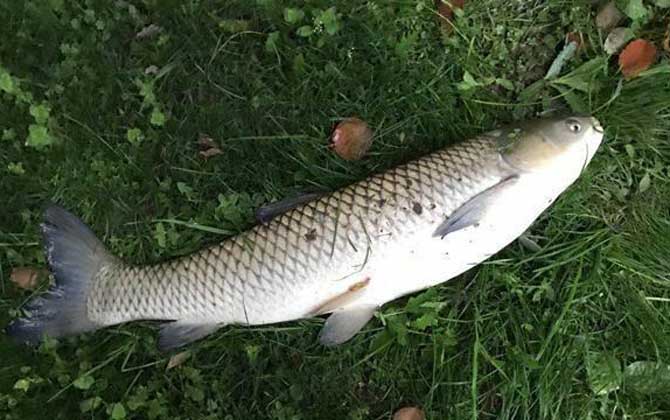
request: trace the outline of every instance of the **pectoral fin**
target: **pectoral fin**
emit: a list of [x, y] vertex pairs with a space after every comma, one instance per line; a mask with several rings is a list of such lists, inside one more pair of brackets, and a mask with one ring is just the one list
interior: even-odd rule
[[307, 193], [301, 194], [295, 197], [291, 197], [271, 203], [265, 205], [257, 209], [255, 216], [257, 221], [261, 223], [267, 223], [275, 217], [319, 197], [324, 193], [314, 193]]
[[479, 224], [486, 212], [493, 208], [500, 195], [509, 187], [517, 181], [518, 176], [514, 175], [504, 179], [498, 183], [473, 197], [456, 210], [438, 227], [433, 234], [434, 237], [443, 237], [451, 233], [465, 228], [469, 226], [475, 226]]
[[201, 324], [182, 321], [177, 321], [161, 325], [158, 344], [161, 351], [167, 351], [185, 345], [202, 338], [214, 332], [220, 327], [219, 324]]
[[320, 343], [326, 346], [332, 346], [344, 343], [350, 339], [365, 326], [366, 323], [372, 318], [377, 307], [376, 305], [363, 305], [332, 313], [326, 321], [324, 326], [320, 334], [319, 339]]

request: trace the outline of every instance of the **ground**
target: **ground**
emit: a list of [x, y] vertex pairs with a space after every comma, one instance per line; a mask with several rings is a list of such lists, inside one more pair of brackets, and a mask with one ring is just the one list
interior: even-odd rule
[[[0, 411], [6, 419], [70, 418], [273, 419], [386, 419], [404, 405], [420, 405], [430, 418], [670, 418], [670, 204], [670, 67], [662, 46], [669, 13], [664, 1], [617, 1], [627, 15], [622, 24], [660, 48], [656, 65], [628, 81], [602, 47], [605, 34], [595, 26], [596, 1], [472, 1], [453, 18], [453, 26], [440, 19], [432, 1], [138, 1], [0, 1], [0, 198], [0, 325], [5, 326], [31, 294], [9, 280], [13, 267], [45, 268], [38, 227], [47, 202], [59, 203], [82, 217], [114, 253], [133, 263], [150, 263], [185, 254], [252, 226], [256, 206], [310, 188], [334, 189], [401, 162], [500, 125], [546, 112], [594, 113], [607, 129], [604, 143], [588, 170], [530, 230], [539, 250], [513, 244], [486, 263], [449, 283], [385, 306], [359, 336], [337, 349], [322, 348], [316, 341], [322, 318], [260, 328], [229, 327], [188, 348], [180, 366], [166, 369], [171, 355], [156, 351], [156, 323], [125, 325], [28, 349], [0, 337]], [[344, 162], [327, 147], [331, 127], [338, 119], [356, 114], [375, 129], [374, 147], [362, 161]], [[555, 78], [542, 80], [570, 31], [582, 35], [582, 47]], [[222, 153], [205, 159], [197, 140], [210, 137]]]

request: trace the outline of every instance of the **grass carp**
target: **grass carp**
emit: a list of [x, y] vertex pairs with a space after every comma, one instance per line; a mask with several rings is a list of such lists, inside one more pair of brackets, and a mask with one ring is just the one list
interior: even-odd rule
[[163, 320], [159, 342], [160, 348], [169, 349], [197, 340], [228, 324], [258, 325], [276, 323], [330, 313], [319, 338], [326, 345], [340, 344], [359, 332], [380, 306], [398, 297], [448, 281], [490, 257], [522, 234], [541, 213], [581, 174], [601, 143], [603, 131], [597, 120], [589, 116], [534, 120], [490, 132], [430, 154], [336, 191], [307, 201], [273, 207], [284, 211], [243, 233], [191, 255], [149, 266], [129, 266], [110, 254], [92, 231], [74, 216], [59, 207], [47, 208], [42, 229], [47, 260], [56, 282], [47, 292], [33, 298], [25, 307], [25, 317], [12, 321], [7, 332], [21, 342], [37, 343], [45, 336], [62, 337], [136, 320]]

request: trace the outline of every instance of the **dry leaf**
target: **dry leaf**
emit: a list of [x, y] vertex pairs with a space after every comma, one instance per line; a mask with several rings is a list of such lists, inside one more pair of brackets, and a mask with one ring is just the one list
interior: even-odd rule
[[654, 62], [656, 58], [657, 50], [653, 44], [643, 39], [638, 39], [629, 43], [622, 52], [619, 57], [619, 65], [623, 75], [627, 78], [633, 78], [643, 71], [649, 68]]
[[663, 47], [666, 52], [670, 52], [670, 23], [669, 23], [665, 33], [665, 35], [663, 43]]
[[200, 151], [199, 153], [203, 158], [207, 159], [214, 156], [219, 155], [223, 153], [221, 149], [217, 148], [211, 148], [204, 151]]
[[200, 147], [203, 148], [208, 148], [217, 147], [217, 145], [215, 141], [208, 135], [203, 133], [200, 133], [197, 142]]
[[13, 269], [10, 275], [10, 280], [18, 287], [22, 289], [32, 290], [38, 286], [40, 279], [46, 272], [43, 270], [27, 267], [18, 267]]
[[608, 31], [613, 28], [622, 20], [624, 16], [622, 12], [618, 9], [614, 1], [610, 1], [600, 10], [596, 17], [596, 26], [600, 29], [604, 31]]
[[585, 49], [585, 44], [586, 46], [585, 40], [582, 33], [580, 32], [569, 32], [566, 36], [566, 44], [571, 42], [576, 44], [578, 52], [579, 51]]
[[177, 367], [182, 364], [189, 358], [190, 358], [191, 354], [190, 350], [188, 350], [176, 354], [170, 357], [170, 358], [167, 365], [166, 370], [169, 370], [174, 368]]
[[135, 38], [139, 40], [151, 38], [152, 37], [159, 33], [162, 29], [161, 27], [155, 24], [151, 24], [143, 28], [137, 34], [136, 32]]
[[454, 9], [463, 9], [464, 7], [465, 0], [435, 0], [435, 4], [442, 28], [448, 33], [449, 33], [453, 30], [453, 26], [451, 22], [454, 14]]
[[425, 416], [424, 411], [417, 407], [404, 407], [395, 412], [393, 416], [393, 420], [425, 420]]
[[201, 149], [199, 153], [202, 157], [206, 159], [223, 153], [216, 143], [211, 137], [206, 134], [200, 134], [197, 142], [200, 148]]
[[336, 125], [331, 135], [331, 146], [340, 157], [346, 160], [358, 160], [362, 158], [372, 144], [373, 137], [373, 133], [366, 123], [358, 118], [353, 117], [345, 119]]
[[610, 55], [617, 53], [624, 45], [634, 37], [634, 32], [629, 28], [623, 27], [613, 28], [607, 37], [604, 43], [604, 50]]

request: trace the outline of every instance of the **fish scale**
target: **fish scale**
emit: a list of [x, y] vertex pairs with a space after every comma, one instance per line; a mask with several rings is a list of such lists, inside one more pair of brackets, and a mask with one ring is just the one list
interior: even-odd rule
[[[425, 223], [431, 223], [437, 216], [445, 216], [463, 203], [467, 197], [487, 188], [503, 176], [496, 164], [497, 152], [494, 138], [483, 136], [459, 145], [439, 151], [352, 185], [280, 215], [265, 225], [258, 225], [249, 231], [192, 255], [158, 265], [143, 267], [119, 267], [101, 274], [88, 299], [89, 315], [93, 321], [106, 324], [141, 319], [188, 319], [221, 323], [255, 323], [272, 322], [271, 313], [281, 312], [281, 307], [303, 291], [319, 288], [312, 307], [318, 307], [320, 299], [325, 302], [342, 288], [330, 290], [328, 286], [339, 281], [359, 282], [355, 274], [363, 265], [382, 262], [386, 246], [403, 240], [403, 236]], [[296, 311], [296, 317], [308, 315], [311, 307]]]
[[164, 349], [179, 346], [206, 336], [225, 324], [266, 324], [330, 313], [319, 338], [326, 346], [345, 342], [364, 326], [379, 306], [396, 298], [449, 280], [487, 259], [522, 234], [539, 215], [581, 174], [602, 141], [603, 131], [597, 120], [589, 117], [568, 117], [532, 121], [494, 131], [433, 153], [311, 201], [299, 200], [276, 203], [260, 210], [259, 219], [267, 222], [191, 255], [158, 264], [139, 267], [128, 266], [108, 253], [90, 229], [74, 216], [58, 206], [46, 209], [43, 230], [46, 258], [57, 282], [48, 292], [28, 302], [29, 315], [13, 321], [7, 332], [23, 342], [38, 343], [45, 334], [57, 337], [89, 331], [124, 322], [141, 319], [172, 321], [161, 325], [159, 346]]

